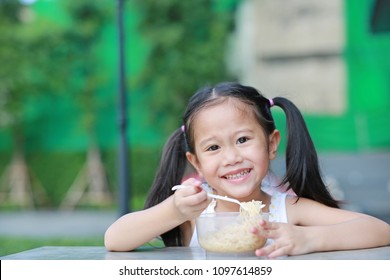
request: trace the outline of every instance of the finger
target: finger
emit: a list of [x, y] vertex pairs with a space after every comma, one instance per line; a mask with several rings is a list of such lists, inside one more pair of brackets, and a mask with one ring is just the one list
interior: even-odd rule
[[266, 230], [262, 228], [257, 227], [253, 227], [249, 230], [252, 234], [257, 235], [263, 237], [267, 239], [269, 238], [269, 232]]
[[256, 235], [260, 234], [260, 230], [256, 227], [252, 227], [250, 230], [250, 232], [255, 235]]
[[263, 227], [263, 228], [272, 229], [279, 227], [279, 224], [281, 223], [266, 221], [268, 220], [261, 219], [263, 220], [259, 220], [259, 225]]
[[281, 227], [281, 223], [275, 222], [265, 222], [264, 226], [263, 227], [264, 229], [269, 230], [276, 230], [280, 228]]
[[269, 238], [269, 230], [271, 226], [269, 225], [270, 223], [264, 220], [260, 220], [258, 226], [250, 229], [250, 232], [256, 235], [260, 235], [264, 237]]
[[195, 186], [190, 186], [178, 185], [180, 186], [176, 186], [173, 188], [177, 187], [175, 193], [177, 193], [181, 195], [182, 196], [190, 196], [200, 192], [201, 191], [202, 191], [201, 187]]
[[267, 256], [268, 254], [269, 246], [264, 246], [266, 247], [260, 248], [255, 250], [255, 255], [259, 257], [263, 256]]
[[194, 178], [190, 178], [185, 181], [181, 183], [183, 184], [181, 185], [187, 186], [196, 185], [201, 186], [202, 182], [198, 180], [197, 180]]
[[193, 206], [204, 203], [206, 204], [207, 203], [208, 205], [208, 199], [207, 194], [205, 191], [201, 190], [200, 192], [196, 192], [196, 189], [195, 191], [188, 193], [185, 194], [182, 198], [184, 203], [188, 205]]
[[272, 259], [284, 256], [288, 255], [287, 254], [287, 249], [286, 247], [283, 247], [279, 248], [275, 250], [268, 255], [269, 256], [267, 257]]
[[263, 220], [259, 220], [258, 225], [258, 227], [260, 231], [264, 231], [268, 229], [269, 226], [267, 221]]
[[198, 211], [202, 212], [205, 210], [203, 209], [206, 209], [209, 204], [207, 201], [207, 200], [195, 206], [196, 211], [200, 212]]
[[263, 219], [259, 221], [259, 225], [262, 227], [268, 226], [267, 225], [267, 221]]
[[273, 242], [272, 244], [265, 246], [256, 250], [255, 253], [258, 256], [267, 256], [267, 257], [274, 251], [278, 249], [277, 246], [276, 242]]
[[[202, 182], [193, 178], [191, 178], [181, 183], [183, 184], [173, 186], [171, 189], [172, 191], [183, 190], [194, 190], [196, 191], [191, 193], [199, 192], [203, 190], [201, 186]], [[185, 191], [184, 193], [186, 193]]]

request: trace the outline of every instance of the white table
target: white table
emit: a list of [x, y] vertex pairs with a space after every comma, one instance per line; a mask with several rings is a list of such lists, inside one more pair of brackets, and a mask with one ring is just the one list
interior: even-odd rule
[[[137, 250], [130, 252], [109, 252], [102, 246], [51, 246], [49, 247], [42, 247], [6, 256], [0, 257], [3, 260], [193, 260], [199, 260], [212, 259], [216, 260], [231, 259], [262, 259], [252, 254], [207, 254], [202, 248], [176, 247], [158, 248], [142, 247]], [[314, 253], [296, 256], [291, 256], [285, 257], [282, 259], [290, 260], [390, 260], [390, 246], [376, 248], [359, 250], [323, 252]]]

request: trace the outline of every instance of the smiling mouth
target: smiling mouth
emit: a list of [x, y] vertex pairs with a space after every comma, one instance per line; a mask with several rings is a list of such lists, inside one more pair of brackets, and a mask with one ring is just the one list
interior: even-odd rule
[[249, 169], [245, 169], [247, 170], [244, 170], [240, 172], [235, 174], [231, 174], [223, 176], [223, 178], [227, 179], [228, 180], [236, 180], [241, 178], [244, 177], [252, 171]]

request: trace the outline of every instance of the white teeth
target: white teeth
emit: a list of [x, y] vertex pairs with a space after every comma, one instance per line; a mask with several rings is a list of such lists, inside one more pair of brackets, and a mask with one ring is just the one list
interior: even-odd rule
[[233, 180], [238, 179], [246, 175], [251, 171], [248, 170], [247, 170], [240, 172], [240, 173], [228, 175], [225, 176], [225, 178], [229, 180]]

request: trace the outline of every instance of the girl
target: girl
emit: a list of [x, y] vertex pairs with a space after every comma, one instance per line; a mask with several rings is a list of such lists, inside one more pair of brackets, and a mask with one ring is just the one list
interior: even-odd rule
[[[262, 248], [257, 249], [255, 255], [273, 258], [284, 255], [304, 254], [308, 252], [365, 248], [390, 245], [390, 226], [381, 220], [367, 215], [340, 209], [337, 201], [333, 199], [322, 180], [316, 152], [302, 116], [297, 108], [287, 99], [280, 97], [269, 100], [253, 88], [235, 83], [221, 83], [212, 88], [207, 87], [200, 90], [191, 98], [183, 118], [183, 126], [175, 131], [166, 144], [158, 171], [146, 202], [144, 210], [127, 214], [120, 218], [109, 227], [105, 235], [105, 245], [108, 250], [119, 251], [127, 251], [132, 250], [156, 237], [161, 236], [166, 246], [183, 246], [196, 245], [195, 219], [204, 211], [238, 212], [239, 205], [223, 201], [210, 201], [201, 186], [202, 182], [198, 179], [191, 178], [181, 182], [188, 168], [187, 161], [197, 172], [198, 176], [208, 183], [214, 193], [235, 198], [241, 201], [259, 200], [266, 204], [265, 212], [270, 212], [270, 222], [260, 221], [261, 231], [252, 228], [253, 234], [261, 234], [274, 241]], [[264, 179], [269, 172], [270, 160], [275, 159], [281, 136], [276, 128], [271, 112], [271, 106], [279, 106], [286, 114], [288, 134], [286, 154], [286, 173], [280, 185], [288, 188], [271, 192], [269, 188], [265, 188]], [[179, 184], [188, 186], [173, 192], [172, 187]]]

